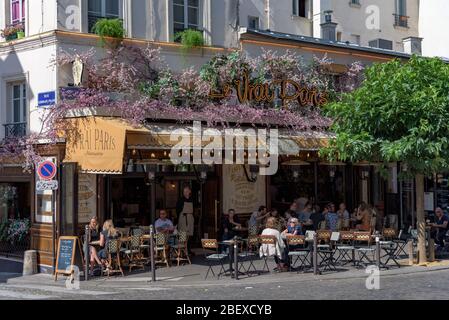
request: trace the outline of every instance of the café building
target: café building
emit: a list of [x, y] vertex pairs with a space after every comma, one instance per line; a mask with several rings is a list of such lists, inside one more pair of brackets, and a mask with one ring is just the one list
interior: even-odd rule
[[[57, 191], [36, 191], [35, 184], [37, 177], [33, 174], [22, 178], [29, 186], [32, 222], [30, 247], [38, 251], [38, 260], [42, 271], [51, 271], [55, 261], [55, 241], [60, 235], [81, 235], [90, 218], [96, 216], [100, 223], [110, 218], [119, 227], [149, 226], [157, 219], [158, 209], [166, 209], [173, 220], [177, 221], [177, 204], [185, 186], [191, 187], [193, 200], [194, 232], [190, 246], [199, 246], [201, 238], [215, 238], [220, 236], [220, 222], [222, 213], [233, 208], [244, 222], [261, 205], [278, 209], [281, 215], [295, 198], [306, 198], [321, 206], [329, 202], [345, 202], [351, 211], [361, 201], [373, 204], [383, 216], [392, 216], [392, 221], [398, 228], [413, 209], [413, 189], [406, 187], [396, 178], [401, 166], [392, 163], [390, 179], [383, 179], [373, 163], [329, 163], [319, 157], [318, 151], [329, 143], [333, 136], [331, 132], [313, 130], [306, 132], [290, 130], [278, 123], [270, 123], [270, 119], [254, 123], [241, 123], [244, 144], [226, 143], [225, 127], [208, 128], [200, 115], [196, 120], [202, 124], [202, 140], [195, 145], [195, 123], [167, 115], [162, 117], [149, 114], [147, 124], [136, 127], [119, 118], [99, 112], [65, 119], [80, 130], [77, 137], [62, 137], [56, 145], [42, 147], [41, 155], [54, 161], [59, 168], [57, 177], [60, 187]], [[248, 29], [240, 34], [240, 50], [251, 56], [260, 56], [263, 49], [276, 51], [280, 54], [289, 50], [301, 55], [305, 61], [311, 61], [314, 56], [326, 56], [334, 61], [327, 71], [337, 78], [347, 70], [347, 66], [357, 60], [368, 66], [375, 62], [384, 62], [394, 58], [407, 59], [410, 55], [381, 49], [369, 48], [313, 38]], [[261, 175], [260, 157], [268, 150], [269, 140], [259, 139], [256, 130], [267, 129], [267, 124], [278, 129], [278, 149], [275, 155], [279, 167], [274, 175]], [[67, 45], [87, 46], [94, 41], [65, 32], [64, 37]], [[220, 136], [222, 149], [216, 154], [207, 148], [212, 140], [207, 139], [209, 129]], [[221, 163], [208, 164], [194, 161], [198, 153], [210, 158], [223, 159]], [[234, 155], [243, 154], [244, 163], [225, 163], [226, 153]], [[173, 149], [185, 160], [181, 163], [173, 163]], [[317, 103], [324, 102], [324, 96], [308, 97]], [[60, 79], [68, 79], [67, 70], [60, 70]], [[209, 49], [208, 58], [220, 50]], [[256, 163], [248, 164], [250, 158], [256, 159]], [[179, 133], [175, 140], [172, 136], [173, 132]]]

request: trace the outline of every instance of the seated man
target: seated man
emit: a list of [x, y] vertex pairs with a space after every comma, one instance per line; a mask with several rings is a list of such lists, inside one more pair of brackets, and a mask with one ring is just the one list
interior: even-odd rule
[[446, 234], [449, 229], [449, 219], [448, 217], [444, 215], [443, 210], [439, 207], [437, 207], [435, 211], [435, 223], [429, 224], [432, 228], [431, 232], [431, 236], [435, 239], [435, 243], [439, 245], [440, 246], [444, 246], [444, 239]]
[[[156, 233], [163, 233], [167, 235], [172, 234], [175, 230], [174, 226], [172, 222], [168, 217], [168, 216], [167, 212], [163, 209], [159, 211], [159, 217], [160, 218], [155, 221], [155, 227]], [[173, 239], [174, 238], [170, 237], [167, 240], [167, 244], [171, 245], [175, 244]]]

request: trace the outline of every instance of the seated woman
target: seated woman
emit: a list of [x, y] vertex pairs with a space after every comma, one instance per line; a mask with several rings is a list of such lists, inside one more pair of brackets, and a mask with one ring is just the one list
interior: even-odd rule
[[356, 217], [357, 220], [356, 225], [356, 229], [360, 231], [370, 231], [371, 227], [370, 225], [371, 221], [371, 214], [368, 205], [362, 202], [358, 209]]
[[108, 255], [107, 251], [107, 247], [110, 240], [119, 238], [119, 235], [113, 224], [112, 220], [108, 220], [104, 222], [103, 226], [103, 230], [100, 234], [100, 246], [104, 248], [103, 249], [99, 251], [98, 255], [101, 260], [102, 260], [103, 264], [107, 264]]
[[[92, 217], [89, 224], [90, 238], [91, 242], [100, 240], [100, 234], [98, 230], [98, 222], [96, 217]], [[93, 246], [89, 245], [90, 255], [90, 263], [91, 271], [90, 269], [91, 274], [93, 274], [93, 270], [96, 262], [98, 265], [102, 265], [102, 264], [97, 254], [97, 249]]]
[[302, 229], [298, 219], [296, 218], [290, 218], [286, 229], [281, 233], [284, 235], [302, 235]]
[[260, 256], [262, 257], [265, 255], [274, 256], [275, 261], [277, 265], [277, 270], [282, 271], [287, 271], [289, 267], [285, 264], [288, 260], [286, 252], [286, 246], [281, 236], [281, 234], [276, 228], [276, 218], [272, 217], [267, 218], [266, 228], [263, 230], [262, 235], [268, 235], [276, 237], [276, 245], [270, 244], [263, 244], [260, 248]]

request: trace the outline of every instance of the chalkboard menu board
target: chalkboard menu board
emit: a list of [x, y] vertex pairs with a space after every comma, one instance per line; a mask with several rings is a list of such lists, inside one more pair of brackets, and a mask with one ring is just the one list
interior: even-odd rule
[[55, 280], [57, 280], [58, 274], [70, 275], [74, 272], [73, 267], [76, 265], [82, 268], [83, 264], [83, 258], [80, 241], [79, 241], [78, 237], [60, 237], [58, 243], [58, 247], [56, 267], [55, 274]]

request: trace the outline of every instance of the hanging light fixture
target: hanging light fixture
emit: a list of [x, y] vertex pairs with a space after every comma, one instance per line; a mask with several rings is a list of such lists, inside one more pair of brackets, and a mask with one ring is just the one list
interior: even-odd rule
[[259, 171], [259, 166], [257, 165], [249, 165], [249, 173], [246, 165], [243, 165], [244, 171], [248, 182], [252, 182], [252, 183], [256, 182], [258, 177]]

